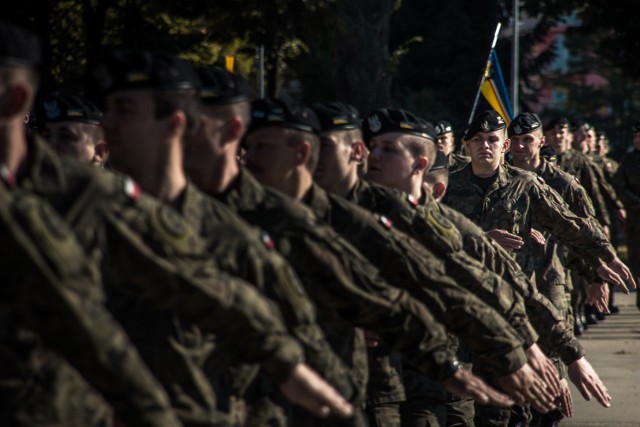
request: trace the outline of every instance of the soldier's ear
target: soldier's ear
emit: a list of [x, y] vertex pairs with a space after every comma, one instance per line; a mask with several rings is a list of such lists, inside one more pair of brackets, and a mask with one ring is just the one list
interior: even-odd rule
[[437, 182], [433, 185], [432, 194], [436, 201], [440, 201], [444, 195], [446, 191], [447, 185], [443, 182]]
[[504, 142], [502, 151], [503, 153], [507, 152], [510, 146], [510, 140], [508, 137]]
[[360, 164], [364, 161], [367, 154], [367, 150], [365, 145], [363, 141], [358, 140], [353, 142], [351, 146], [351, 151], [350, 160]]
[[228, 143], [235, 142], [241, 139], [246, 129], [244, 121], [242, 120], [240, 116], [234, 115], [225, 122], [222, 140], [222, 144]]
[[24, 118], [24, 112], [28, 110], [28, 106], [31, 96], [28, 87], [25, 85], [18, 82], [9, 85], [0, 97], [0, 117], [8, 119], [13, 117], [19, 113]]
[[417, 157], [414, 164], [413, 173], [415, 175], [419, 174], [424, 173], [429, 165], [429, 161], [427, 157], [425, 156], [420, 156], [418, 157]]

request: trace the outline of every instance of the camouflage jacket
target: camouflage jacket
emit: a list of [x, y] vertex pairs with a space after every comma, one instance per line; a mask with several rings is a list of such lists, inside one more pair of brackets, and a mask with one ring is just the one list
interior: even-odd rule
[[[614, 182], [620, 198], [624, 204], [625, 208], [629, 211], [629, 220], [637, 220], [637, 215], [640, 213], [640, 150], [634, 150], [623, 157], [619, 167], [614, 177]], [[635, 218], [632, 218], [632, 214], [636, 216]]]
[[590, 260], [600, 258], [609, 264], [617, 255], [601, 229], [591, 219], [580, 217], [571, 212], [560, 195], [544, 183], [543, 179], [532, 173], [506, 165], [500, 165], [496, 173], [496, 179], [485, 193], [475, 184], [471, 166], [466, 167], [450, 175], [449, 187], [444, 202], [468, 217], [484, 230], [501, 229], [520, 236], [524, 241], [523, 247], [514, 253], [515, 259], [522, 267], [525, 273], [533, 278], [534, 268], [530, 230], [534, 222], [540, 226], [543, 231], [548, 231], [578, 254]]
[[471, 161], [470, 157], [458, 154], [451, 152], [448, 157], [448, 164], [450, 172], [457, 170], [461, 168]]
[[258, 225], [273, 236], [277, 247], [295, 269], [318, 308], [319, 320], [334, 348], [344, 342], [346, 333], [345, 324], [357, 325], [374, 331], [395, 350], [402, 351], [414, 351], [420, 347], [424, 356], [421, 361], [423, 371], [429, 372], [439, 365], [446, 362], [443, 352], [430, 352], [431, 346], [443, 342], [432, 335], [440, 332], [432, 326], [432, 316], [404, 291], [388, 286], [379, 273], [362, 255], [306, 207], [275, 191], [262, 186], [247, 171], [243, 170], [226, 192], [214, 196], [229, 204], [236, 212], [250, 223]]
[[607, 172], [605, 170], [605, 163], [602, 157], [592, 154], [587, 155], [598, 182], [598, 187], [608, 208], [623, 209], [623, 205], [616, 195], [616, 192], [607, 176]]
[[211, 420], [216, 417], [212, 391], [200, 368], [179, 349], [191, 345], [188, 341], [197, 334], [185, 336], [172, 313], [210, 333], [214, 333], [234, 349], [236, 359], [251, 362], [260, 362], [276, 381], [283, 380], [304, 356], [297, 342], [287, 334], [279, 314], [253, 287], [240, 280], [219, 272], [206, 254], [203, 243], [173, 209], [143, 194], [131, 180], [85, 165], [59, 158], [39, 140], [30, 140], [30, 165], [18, 179], [18, 186], [48, 200], [74, 232], [90, 259], [94, 277], [102, 279], [108, 308], [125, 328], [153, 373], [166, 388], [180, 416]]
[[[564, 318], [537, 290], [522, 270], [502, 248], [494, 244], [481, 230], [462, 215], [449, 207], [438, 203], [426, 193], [419, 201], [409, 195], [403, 195], [387, 188], [360, 180], [351, 192], [349, 198], [374, 211], [393, 219], [395, 227], [409, 234], [425, 246], [430, 248], [445, 260], [447, 271], [456, 281], [475, 293], [492, 306], [502, 306], [505, 313], [526, 310], [526, 315], [538, 331], [545, 331], [540, 338], [562, 355], [565, 361], [574, 361], [583, 351], [563, 322]], [[509, 308], [518, 306], [523, 303], [525, 308]], [[496, 276], [505, 280], [495, 280]]]
[[[396, 283], [426, 305], [447, 327], [451, 332], [461, 337], [475, 351], [479, 359], [493, 371], [502, 374], [505, 365], [513, 364], [511, 357], [523, 346], [517, 334], [497, 313], [481, 300], [458, 285], [446, 275], [443, 262], [412, 238], [394, 228], [389, 219], [382, 215], [374, 214], [340, 197], [326, 192], [316, 185], [312, 185], [304, 200], [320, 218], [325, 219], [328, 223], [366, 256], [374, 265], [378, 266], [383, 276], [390, 283]], [[478, 339], [479, 335], [483, 337], [484, 342]], [[445, 337], [441, 345], [446, 346]], [[496, 359], [502, 359], [498, 364]]]
[[611, 220], [606, 207], [605, 202], [598, 183], [598, 179], [588, 158], [586, 155], [576, 150], [568, 149], [564, 153], [556, 155], [557, 165], [560, 169], [576, 177], [587, 192], [591, 199], [596, 213], [596, 217], [604, 227], [611, 224]]
[[96, 412], [90, 416], [84, 411], [97, 409], [90, 406], [91, 396], [77, 395], [66, 397], [79, 403], [46, 406], [42, 402], [22, 408], [22, 405], [39, 394], [39, 389], [30, 373], [32, 369], [31, 363], [52, 366], [68, 375], [58, 377], [68, 382], [83, 383], [75, 371], [65, 367], [63, 361], [44, 350], [44, 346], [58, 352], [80, 372], [107, 400], [115, 408], [118, 418], [131, 425], [150, 426], [176, 426], [180, 425], [171, 408], [166, 394], [151, 374], [124, 332], [104, 307], [87, 293], [90, 279], [82, 250], [71, 232], [57, 215], [43, 200], [16, 190], [12, 194], [0, 183], [0, 234], [3, 244], [0, 248], [0, 263], [2, 269], [0, 347], [0, 419], [8, 425], [23, 425], [20, 423], [60, 423], [70, 426], [86, 426], [93, 420], [98, 420]]
[[[305, 361], [340, 392], [346, 399], [355, 399], [354, 385], [351, 380], [349, 371], [340, 358], [334, 353], [316, 322], [315, 309], [295, 272], [288, 263], [275, 249], [273, 241], [268, 233], [251, 226], [233, 212], [228, 206], [198, 190], [193, 184], [189, 184], [182, 195], [179, 209], [189, 224], [202, 238], [206, 245], [206, 250], [213, 255], [220, 270], [245, 280], [259, 289], [261, 293], [276, 303], [291, 334], [301, 343], [305, 353]], [[242, 379], [239, 372], [235, 372], [233, 392], [241, 394], [255, 375], [248, 375]], [[215, 369], [220, 369], [219, 363], [216, 363]]]

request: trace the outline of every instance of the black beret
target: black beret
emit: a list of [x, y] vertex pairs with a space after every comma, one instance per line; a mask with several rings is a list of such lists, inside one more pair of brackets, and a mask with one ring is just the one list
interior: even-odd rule
[[449, 133], [453, 132], [453, 128], [451, 124], [446, 121], [442, 120], [438, 122], [437, 123], [435, 127], [437, 136], [438, 135], [439, 136]]
[[542, 128], [542, 123], [538, 115], [534, 113], [525, 112], [520, 114], [513, 119], [510, 123], [508, 129], [508, 136], [510, 137], [516, 135], [522, 135], [534, 132]]
[[118, 50], [108, 55], [93, 72], [93, 78], [104, 93], [111, 93], [116, 91], [141, 89], [158, 90], [175, 90], [198, 89], [199, 79], [193, 67], [186, 61], [171, 55], [146, 51], [136, 51]]
[[37, 67], [41, 61], [41, 47], [40, 42], [36, 34], [27, 29], [5, 21], [0, 21], [0, 65], [7, 66]]
[[311, 109], [305, 107], [291, 106], [286, 101], [279, 99], [260, 99], [252, 102], [252, 109], [251, 122], [248, 133], [264, 128], [273, 127], [279, 127], [292, 129], [319, 134], [321, 129], [320, 124], [316, 115]]
[[565, 129], [569, 129], [570, 128], [570, 124], [569, 120], [565, 117], [558, 117], [553, 119], [547, 124], [546, 129], [547, 130]]
[[593, 126], [589, 123], [585, 121], [577, 121], [573, 127], [573, 129], [574, 131], [581, 127], [585, 129], [584, 130], [588, 131], [594, 128], [593, 127]]
[[203, 104], [208, 105], [227, 105], [239, 102], [250, 101], [255, 98], [255, 92], [247, 80], [241, 76], [230, 72], [220, 67], [215, 66], [211, 67], [197, 67], [196, 70], [200, 80], [200, 98]]
[[640, 132], [640, 122], [637, 122], [633, 124], [631, 129], [633, 133], [637, 133]]
[[358, 129], [360, 126], [359, 114], [356, 108], [348, 104], [337, 102], [312, 103], [311, 107], [316, 114], [320, 123], [322, 131], [339, 130], [345, 130]]
[[429, 170], [429, 172], [431, 172], [441, 170], [448, 170], [449, 166], [449, 161], [448, 156], [443, 153], [442, 151], [438, 150], [434, 161], [433, 164]]
[[466, 140], [470, 139], [479, 132], [492, 132], [506, 128], [506, 123], [502, 117], [494, 110], [486, 110], [476, 115], [473, 120], [469, 125], [465, 135]]
[[59, 93], [53, 93], [45, 96], [36, 104], [36, 116], [41, 125], [50, 122], [56, 122], [71, 121], [92, 124], [100, 124], [102, 113], [94, 104], [78, 96]]
[[437, 137], [435, 127], [430, 123], [405, 110], [379, 109], [365, 117], [362, 122], [362, 127], [364, 140], [367, 142], [373, 137], [387, 133], [398, 132], [419, 136], [430, 140], [436, 142]]

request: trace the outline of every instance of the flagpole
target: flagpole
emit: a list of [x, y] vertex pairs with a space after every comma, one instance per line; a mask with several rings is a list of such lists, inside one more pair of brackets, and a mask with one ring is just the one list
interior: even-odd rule
[[513, 34], [512, 47], [511, 70], [511, 77], [512, 91], [511, 95], [513, 112], [515, 116], [519, 113], [519, 52], [520, 48], [519, 43], [519, 0], [513, 0]]
[[486, 65], [484, 68], [478, 88], [474, 102], [468, 121], [467, 125], [470, 125], [473, 119], [479, 100], [481, 93], [482, 87], [485, 81], [491, 62], [491, 56], [497, 42], [498, 37], [501, 26], [501, 22], [498, 22], [487, 60]]

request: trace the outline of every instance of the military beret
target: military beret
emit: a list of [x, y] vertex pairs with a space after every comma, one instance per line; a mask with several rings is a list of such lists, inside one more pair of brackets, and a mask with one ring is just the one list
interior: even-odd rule
[[631, 128], [633, 133], [637, 133], [640, 132], [640, 122], [637, 122], [631, 126], [633, 127]]
[[565, 117], [558, 117], [553, 119], [547, 124], [546, 129], [547, 130], [553, 130], [566, 129], [570, 128], [570, 124], [569, 120]]
[[358, 129], [360, 126], [359, 114], [356, 108], [348, 104], [337, 102], [323, 102], [321, 103], [315, 103], [311, 105], [312, 110], [316, 113], [321, 126], [321, 131], [340, 130], [345, 130]]
[[469, 125], [464, 139], [469, 139], [476, 135], [479, 132], [491, 132], [503, 129], [507, 126], [503, 118], [494, 110], [486, 110], [476, 115]]
[[48, 122], [56, 122], [71, 121], [92, 124], [99, 124], [102, 117], [102, 112], [92, 103], [78, 96], [59, 93], [53, 93], [45, 96], [36, 104], [36, 115], [40, 124], [44, 124]]
[[584, 130], [588, 131], [592, 129], [593, 127], [591, 124], [585, 121], [584, 121], [578, 120], [580, 121], [576, 121], [573, 127], [573, 129], [574, 131], [581, 127], [585, 129]]
[[444, 170], [449, 168], [449, 161], [447, 155], [445, 155], [442, 151], [438, 150], [434, 161], [433, 164], [429, 170], [431, 172], [440, 170]]
[[538, 130], [542, 128], [542, 123], [538, 115], [534, 113], [525, 112], [520, 114], [513, 119], [510, 123], [508, 129], [508, 136], [510, 137], [516, 135], [516, 136], [531, 133]]
[[171, 55], [146, 51], [139, 51], [117, 50], [108, 55], [93, 72], [93, 77], [100, 88], [105, 93], [112, 93], [116, 91], [141, 89], [158, 90], [175, 90], [198, 89], [199, 79], [193, 67], [186, 61]]
[[260, 99], [252, 102], [252, 109], [251, 122], [248, 133], [264, 128], [273, 127], [279, 127], [292, 129], [319, 134], [321, 129], [319, 121], [315, 113], [310, 109], [305, 107], [291, 106], [286, 101], [279, 99]]
[[255, 97], [255, 92], [246, 79], [237, 74], [231, 73], [220, 67], [196, 67], [196, 71], [200, 80], [200, 99], [206, 105], [226, 105], [246, 101], [252, 101]]
[[387, 133], [398, 132], [418, 136], [436, 142], [437, 137], [435, 127], [430, 123], [405, 110], [379, 109], [365, 117], [362, 122], [362, 127], [364, 140], [368, 142], [373, 137]]
[[437, 122], [436, 127], [435, 125], [436, 133], [439, 136], [444, 135], [444, 134], [453, 132], [453, 128], [451, 124], [449, 122], [441, 120], [442, 121]]
[[5, 66], [37, 67], [41, 61], [41, 47], [40, 42], [36, 34], [27, 29], [5, 21], [0, 21], [0, 65]]

